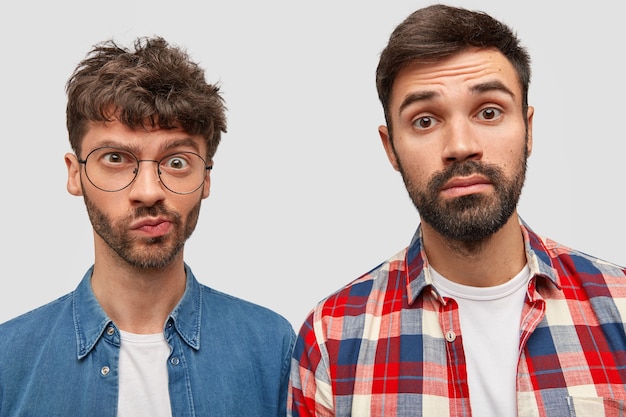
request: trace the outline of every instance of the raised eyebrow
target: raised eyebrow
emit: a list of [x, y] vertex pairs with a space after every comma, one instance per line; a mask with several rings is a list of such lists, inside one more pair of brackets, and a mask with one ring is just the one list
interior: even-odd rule
[[436, 91], [428, 90], [412, 93], [405, 96], [399, 107], [398, 113], [402, 113], [407, 107], [416, 102], [424, 101], [429, 100], [439, 95]]
[[[473, 93], [481, 93], [491, 91], [500, 91], [505, 93], [515, 100], [515, 94], [501, 82], [496, 80], [473, 85], [469, 90]], [[436, 91], [427, 90], [408, 94], [402, 101], [399, 108], [399, 113], [402, 113], [407, 107], [416, 102], [429, 100], [440, 95]]]
[[474, 85], [469, 89], [473, 93], [480, 93], [492, 91], [500, 91], [508, 95], [514, 99], [516, 98], [515, 94], [506, 86], [501, 82], [497, 80], [493, 80], [495, 81], [490, 81]]
[[185, 146], [193, 148], [197, 152], [199, 152], [199, 147], [197, 141], [196, 141], [189, 137], [177, 139], [166, 142], [162, 148], [163, 153], [170, 150]]

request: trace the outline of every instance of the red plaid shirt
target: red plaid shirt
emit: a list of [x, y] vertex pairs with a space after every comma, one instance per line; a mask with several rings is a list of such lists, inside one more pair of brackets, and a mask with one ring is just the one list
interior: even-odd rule
[[[433, 289], [419, 228], [410, 246], [376, 268], [320, 302], [313, 310], [301, 328], [293, 357], [288, 414], [292, 416], [471, 416], [466, 366], [457, 305], [453, 300], [441, 298]], [[548, 416], [624, 416], [626, 412], [626, 269], [589, 256], [540, 237], [521, 224], [531, 276], [520, 324], [519, 358], [517, 372], [517, 407], [519, 417]]]

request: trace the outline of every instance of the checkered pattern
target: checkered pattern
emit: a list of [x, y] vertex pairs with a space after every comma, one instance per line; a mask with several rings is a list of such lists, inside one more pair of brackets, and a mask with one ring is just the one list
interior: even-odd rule
[[[471, 416], [463, 340], [456, 303], [441, 298], [433, 290], [419, 228], [410, 246], [398, 254], [319, 303], [310, 314], [300, 331], [292, 363], [289, 409], [290, 416]], [[565, 416], [624, 416], [626, 412], [626, 269], [591, 257], [540, 237], [521, 224], [531, 276], [520, 325], [520, 356], [517, 375], [518, 415], [522, 417]]]

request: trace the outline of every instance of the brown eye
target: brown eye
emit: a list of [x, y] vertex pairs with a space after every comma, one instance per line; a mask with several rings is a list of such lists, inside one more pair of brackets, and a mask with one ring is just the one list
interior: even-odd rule
[[484, 119], [485, 120], [492, 120], [497, 118], [501, 115], [501, 111], [495, 108], [486, 108], [480, 111], [480, 118]]
[[95, 153], [93, 157], [102, 163], [112, 165], [117, 165], [133, 163], [136, 158], [130, 154], [123, 151], [112, 148], [101, 148], [93, 152]]
[[166, 161], [166, 165], [170, 168], [176, 170], [184, 169], [186, 166], [187, 168], [188, 162], [184, 159], [180, 157], [176, 156], [171, 158]]
[[120, 154], [114, 153], [108, 153], [110, 154], [105, 155], [106, 161], [112, 163], [118, 163], [122, 162], [123, 159]]
[[421, 117], [417, 119], [416, 119], [414, 123], [415, 126], [420, 129], [425, 129], [430, 128], [433, 124], [433, 119], [430, 117]]

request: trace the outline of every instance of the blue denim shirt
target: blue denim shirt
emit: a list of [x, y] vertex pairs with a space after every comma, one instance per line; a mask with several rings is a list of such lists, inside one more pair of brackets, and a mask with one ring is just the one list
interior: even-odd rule
[[[186, 292], [165, 323], [164, 335], [172, 350], [168, 359], [169, 389], [173, 416], [255, 416], [264, 417], [285, 415], [290, 359], [295, 337], [292, 327], [286, 319], [268, 309], [219, 292], [200, 284], [186, 265], [187, 279]], [[118, 364], [120, 348], [120, 334], [117, 327], [101, 308], [92, 291], [90, 283], [91, 268], [75, 291], [52, 302], [0, 325], [0, 416], [116, 417], [119, 380]]]

